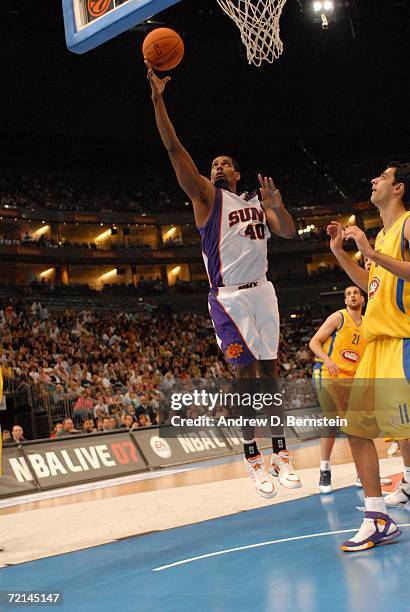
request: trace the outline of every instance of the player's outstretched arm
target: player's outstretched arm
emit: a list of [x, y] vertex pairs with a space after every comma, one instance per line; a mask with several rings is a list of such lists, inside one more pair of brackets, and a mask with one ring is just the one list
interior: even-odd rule
[[201, 175], [191, 157], [179, 140], [167, 112], [163, 98], [163, 93], [170, 77], [160, 79], [154, 72], [150, 65], [146, 62], [148, 70], [147, 77], [151, 86], [152, 98], [157, 126], [164, 145], [168, 153], [177, 177], [178, 183], [192, 201], [197, 225], [204, 225], [212, 209], [215, 197], [215, 188], [208, 178]]
[[343, 248], [344, 232], [340, 223], [332, 221], [327, 228], [327, 233], [330, 237], [330, 246], [331, 250], [344, 270], [355, 284], [367, 293], [368, 289], [369, 272], [360, 267], [360, 265], [351, 259], [349, 255], [345, 252]]
[[263, 177], [258, 173], [258, 178], [260, 185], [260, 189], [262, 197], [262, 207], [265, 213], [267, 222], [271, 231], [281, 237], [290, 239], [295, 237], [296, 233], [296, 228], [292, 217], [285, 207], [279, 190], [275, 186], [272, 177]]
[[330, 336], [339, 328], [342, 323], [342, 316], [340, 312], [336, 312], [328, 317], [310, 341], [309, 346], [310, 348], [317, 358], [322, 360], [332, 376], [338, 376], [339, 371], [339, 367], [334, 363], [323, 349], [323, 345]]

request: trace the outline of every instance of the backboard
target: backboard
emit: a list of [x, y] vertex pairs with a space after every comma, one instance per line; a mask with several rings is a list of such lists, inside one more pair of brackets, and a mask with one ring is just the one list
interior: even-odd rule
[[180, 0], [62, 0], [64, 18], [66, 41], [68, 49], [76, 53], [83, 53], [98, 46], [178, 2]]

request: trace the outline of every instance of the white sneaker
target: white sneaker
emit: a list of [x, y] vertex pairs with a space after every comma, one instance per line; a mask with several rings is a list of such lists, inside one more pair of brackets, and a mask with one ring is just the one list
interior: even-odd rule
[[290, 460], [289, 451], [284, 450], [277, 453], [272, 453], [271, 460], [271, 466], [270, 470], [272, 475], [279, 478], [279, 482], [284, 486], [291, 489], [300, 488], [302, 484], [298, 475], [294, 471], [292, 464]]
[[[392, 480], [388, 478], [380, 477], [380, 484], [383, 485], [390, 485], [392, 484]], [[355, 486], [361, 488], [363, 486], [359, 477], [357, 477], [355, 482]]]
[[388, 515], [383, 513], [366, 511], [365, 517], [359, 530], [353, 537], [343, 543], [340, 547], [344, 552], [353, 552], [367, 550], [376, 546], [385, 544], [402, 535], [396, 524]]
[[319, 486], [321, 493], [326, 494], [328, 494], [332, 492], [331, 477], [331, 470], [320, 470], [320, 477]]
[[397, 441], [393, 441], [387, 452], [388, 455], [391, 456], [395, 455], [399, 450], [399, 445]]
[[256, 457], [251, 459], [243, 458], [249, 475], [258, 493], [263, 497], [268, 499], [272, 498], [277, 494], [277, 490], [275, 488], [274, 482], [272, 478], [265, 468], [262, 456], [260, 454]]
[[403, 481], [399, 482], [394, 492], [384, 497], [385, 502], [386, 506], [393, 507], [403, 507], [410, 510], [410, 483]]

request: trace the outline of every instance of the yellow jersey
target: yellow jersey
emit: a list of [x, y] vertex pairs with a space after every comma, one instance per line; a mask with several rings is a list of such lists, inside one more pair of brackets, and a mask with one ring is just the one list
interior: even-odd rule
[[[368, 294], [368, 302], [365, 317], [365, 332], [366, 338], [369, 342], [379, 337], [410, 338], [410, 283], [399, 278], [379, 265], [372, 262], [369, 273]], [[404, 233], [406, 220], [410, 217], [410, 213], [406, 211], [393, 225], [387, 232], [382, 229], [376, 237], [375, 249], [379, 252], [390, 256], [398, 260], [405, 261], [405, 240]]]
[[[367, 346], [367, 342], [364, 337], [363, 330], [363, 316], [359, 325], [357, 325], [349, 314], [346, 308], [339, 311], [342, 316], [342, 321], [340, 325], [324, 343], [322, 348], [339, 368], [339, 377], [344, 378], [353, 378]], [[320, 367], [322, 376], [326, 377], [330, 376], [328, 371], [322, 360], [316, 359], [315, 369]]]

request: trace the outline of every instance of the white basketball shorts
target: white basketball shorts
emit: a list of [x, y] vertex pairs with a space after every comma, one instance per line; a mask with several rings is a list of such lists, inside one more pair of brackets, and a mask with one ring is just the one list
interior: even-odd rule
[[233, 287], [227, 287], [211, 288], [208, 300], [209, 311], [215, 331], [217, 342], [229, 363], [234, 366], [239, 365], [246, 366], [257, 360], [270, 360], [277, 359], [279, 339], [279, 329], [280, 323], [277, 298], [273, 284], [265, 279]]

